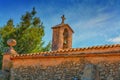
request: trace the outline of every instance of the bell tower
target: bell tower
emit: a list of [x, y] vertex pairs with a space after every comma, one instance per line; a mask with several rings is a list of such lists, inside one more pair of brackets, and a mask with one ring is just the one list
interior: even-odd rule
[[64, 23], [64, 22], [66, 18], [65, 19], [64, 14], [61, 18], [62, 20], [61, 24], [55, 25], [57, 26], [52, 27], [53, 32], [52, 39], [52, 48], [53, 52], [55, 50], [65, 49], [72, 48], [72, 35], [74, 32], [71, 27], [67, 24]]

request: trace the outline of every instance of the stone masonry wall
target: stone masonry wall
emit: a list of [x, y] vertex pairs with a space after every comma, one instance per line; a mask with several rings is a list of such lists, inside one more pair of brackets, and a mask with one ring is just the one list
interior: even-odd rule
[[20, 59], [16, 59], [12, 60], [13, 62], [13, 67], [11, 69], [11, 80], [120, 80], [120, 56], [103, 56], [99, 56], [95, 55], [97, 56], [89, 56], [85, 57], [85, 56], [80, 57], [76, 56], [70, 57], [52, 57], [46, 58], [48, 57], [43, 57], [35, 59], [36, 58], [28, 59], [24, 59], [26, 58]]

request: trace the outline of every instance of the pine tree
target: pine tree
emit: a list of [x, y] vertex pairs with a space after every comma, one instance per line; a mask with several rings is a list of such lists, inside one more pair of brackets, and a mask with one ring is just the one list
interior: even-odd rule
[[39, 17], [36, 17], [36, 13], [37, 13], [35, 9], [34, 7], [33, 10], [31, 12], [27, 12], [23, 15], [22, 15], [20, 23], [16, 26], [15, 27], [12, 19], [8, 20], [7, 24], [1, 28], [0, 29], [0, 35], [1, 35], [0, 39], [4, 40], [1, 42], [0, 43], [1, 44], [5, 44], [1, 47], [4, 48], [0, 50], [0, 52], [4, 53], [3, 52], [2, 50], [6, 49], [7, 45], [7, 43], [6, 45], [7, 40], [12, 38], [16, 40], [17, 41], [17, 45], [14, 47], [16, 51], [20, 54], [27, 53], [39, 52], [44, 51], [49, 51], [50, 49], [50, 45], [51, 47], [50, 41], [45, 47], [44, 43], [45, 43], [43, 40], [44, 35], [45, 35], [43, 23], [41, 21]]
[[34, 7], [33, 10], [31, 12], [27, 12], [23, 15], [22, 15], [20, 23], [18, 25], [14, 26], [14, 23], [12, 19], [9, 19], [5, 26], [1, 27], [0, 28], [0, 67], [1, 69], [2, 61], [2, 52], [3, 54], [6, 50], [7, 48], [8, 50], [7, 40], [12, 38], [16, 40], [17, 41], [17, 45], [14, 47], [16, 51], [20, 54], [29, 53], [45, 51], [49, 51], [51, 46], [50, 41], [45, 47], [44, 43], [45, 43], [43, 40], [44, 35], [45, 35], [43, 23], [41, 22], [40, 18], [35, 16], [37, 12], [36, 11]]

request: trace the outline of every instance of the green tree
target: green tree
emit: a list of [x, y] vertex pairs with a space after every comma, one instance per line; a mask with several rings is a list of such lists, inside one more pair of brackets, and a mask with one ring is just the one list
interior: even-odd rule
[[19, 24], [15, 26], [12, 19], [8, 20], [7, 24], [4, 26], [0, 28], [0, 36], [1, 34], [0, 40], [1, 38], [0, 44], [2, 44], [1, 47], [0, 52], [3, 53], [3, 49], [4, 50], [9, 46], [6, 44], [7, 40], [11, 38], [16, 39], [17, 43], [18, 44], [14, 47], [16, 51], [20, 54], [27, 53], [39, 52], [44, 51], [49, 51], [50, 49], [50, 45], [51, 47], [50, 41], [45, 47], [44, 43], [45, 43], [43, 40], [44, 35], [45, 35], [43, 23], [41, 21], [39, 17], [36, 17], [36, 13], [37, 13], [35, 9], [34, 7], [31, 12], [26, 12], [23, 16], [22, 14], [21, 20]]
[[0, 53], [0, 70], [2, 66], [2, 55], [3, 49], [2, 51], [3, 47], [3, 42], [1, 38], [1, 34], [0, 37], [0, 50], [1, 48]]

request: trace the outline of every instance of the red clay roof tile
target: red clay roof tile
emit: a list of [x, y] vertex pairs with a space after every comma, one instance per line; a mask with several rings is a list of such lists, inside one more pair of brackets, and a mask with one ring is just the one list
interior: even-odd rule
[[[109, 45], [95, 46], [83, 48], [73, 48], [61, 50], [56, 51], [42, 52], [38, 53], [26, 54], [12, 55], [11, 58], [21, 57], [32, 56], [52, 56], [59, 55], [57, 56], [62, 55], [72, 55], [79, 54], [77, 53], [74, 53], [74, 54], [70, 52], [78, 52], [90, 50], [103, 49], [113, 48], [120, 47], [120, 44], [112, 44], [114, 45]], [[81, 54], [83, 53], [79, 53], [80, 54]]]

